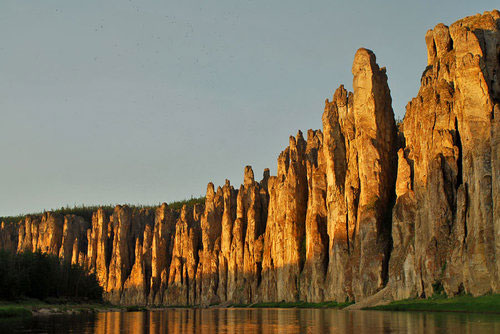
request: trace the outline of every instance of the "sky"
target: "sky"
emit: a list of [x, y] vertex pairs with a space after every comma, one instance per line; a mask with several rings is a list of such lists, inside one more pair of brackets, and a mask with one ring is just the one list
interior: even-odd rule
[[425, 32], [440, 22], [450, 24], [460, 18], [496, 8], [496, 1], [253, 1], [136, 1], [0, 0], [0, 216], [14, 215], [77, 205], [129, 203], [134, 204], [155, 204], [204, 195], [208, 181], [221, 186], [227, 177], [236, 188], [242, 183], [244, 166], [251, 165], [258, 181], [266, 167], [275, 175], [277, 155], [288, 145], [288, 138], [299, 130], [320, 129], [324, 103], [340, 84], [352, 88], [351, 62], [357, 49], [363, 47], [374, 50], [379, 66], [386, 66], [396, 118], [403, 118], [406, 103], [417, 94], [426, 61]]

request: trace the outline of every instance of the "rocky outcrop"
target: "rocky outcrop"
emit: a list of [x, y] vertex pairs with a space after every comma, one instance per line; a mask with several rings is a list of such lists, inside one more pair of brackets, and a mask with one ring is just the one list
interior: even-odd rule
[[35, 251], [38, 247], [37, 248], [38, 236], [38, 229], [40, 222], [40, 220], [31, 216], [27, 216], [18, 223], [18, 243], [17, 250], [18, 252], [29, 251]]
[[241, 236], [241, 233], [234, 233], [237, 232], [232, 230], [236, 219], [236, 208], [237, 192], [230, 184], [229, 180], [226, 180], [225, 184], [222, 189], [223, 211], [221, 221], [221, 236], [220, 240], [219, 267], [218, 277], [219, 281], [217, 293], [219, 300], [224, 301], [234, 299], [232, 294], [235, 290], [236, 283], [237, 265], [239, 263], [243, 263], [242, 256], [240, 261], [237, 260], [236, 251], [241, 248], [241, 255], [242, 253], [243, 247], [235, 246], [235, 249], [232, 248], [233, 242], [233, 238]]
[[282, 300], [289, 301], [298, 300], [300, 291], [299, 276], [305, 262], [305, 222], [307, 207], [307, 198], [308, 192], [306, 158], [306, 143], [300, 130], [296, 137], [290, 137], [290, 144], [280, 155], [278, 159], [278, 175], [271, 177], [268, 182], [269, 196], [269, 204], [267, 226], [265, 233], [262, 268], [262, 286], [261, 297], [263, 301], [271, 301]]
[[342, 85], [335, 93], [331, 103], [327, 100], [323, 116], [324, 138], [323, 152], [326, 162], [327, 191], [326, 195], [327, 217], [327, 228], [329, 239], [329, 262], [326, 282], [327, 298], [338, 300], [354, 299], [358, 300], [373, 294], [385, 286], [388, 274], [391, 223], [390, 214], [394, 197], [397, 135], [385, 68], [379, 68], [371, 51], [361, 48], [356, 54], [352, 68], [354, 93], [348, 93]]
[[0, 227], [0, 247], [21, 252], [38, 250], [58, 256], [66, 261], [85, 266], [97, 276], [109, 301], [122, 304], [199, 305], [305, 300], [310, 302], [354, 300], [364, 305], [417, 296], [427, 297], [444, 290], [449, 296], [464, 292], [476, 295], [500, 291], [500, 152], [500, 31], [500, 12], [493, 11], [460, 20], [449, 27], [439, 24], [425, 35], [429, 63], [423, 74], [419, 93], [408, 105], [404, 121], [396, 127], [385, 68], [378, 66], [374, 52], [362, 48], [356, 52], [352, 68], [353, 93], [341, 86], [336, 90], [331, 101], [326, 100], [321, 130], [308, 130], [306, 140], [300, 130], [278, 157], [276, 176], [271, 176], [267, 168], [260, 183], [256, 181], [251, 166], [245, 167], [242, 185], [237, 190], [227, 181], [221, 188], [208, 183], [204, 205], [187, 206], [175, 211], [165, 204], [155, 208], [143, 209], [124, 206], [94, 212], [90, 222], [79, 216], [53, 213], [27, 216], [16, 224], [3, 223]]
[[428, 65], [422, 76], [422, 84], [418, 94], [408, 105], [402, 128], [406, 144], [403, 150], [399, 152], [398, 180], [397, 184], [398, 196], [394, 211], [393, 237], [395, 253], [391, 260], [391, 285], [394, 289], [394, 297], [429, 296], [443, 288], [449, 296], [463, 292], [478, 295], [498, 290], [498, 242], [500, 234], [498, 212], [498, 115], [500, 96], [498, 74], [500, 70], [499, 55], [500, 32], [499, 28], [500, 12], [493, 11], [460, 20], [448, 27], [440, 23], [426, 34]]
[[384, 286], [387, 279], [387, 270], [390, 250], [391, 214], [392, 202], [395, 196], [394, 191], [396, 177], [395, 173], [396, 167], [397, 137], [393, 111], [391, 105], [391, 98], [385, 68], [379, 68], [375, 61], [375, 55], [370, 51], [361, 48], [356, 54], [352, 69], [354, 77], [353, 83], [354, 93], [353, 109], [356, 135], [355, 142], [357, 152], [359, 183], [360, 190], [357, 202], [357, 217], [354, 233], [354, 249], [353, 254], [352, 285], [353, 293], [356, 300], [373, 294]]
[[[59, 255], [59, 251], [63, 243], [63, 233], [65, 232], [65, 245], [66, 250], [63, 255], [67, 255], [67, 260], [71, 262], [75, 230], [72, 227], [69, 231], [66, 225], [66, 231], [63, 232], [65, 223], [63, 215], [47, 212], [38, 217], [30, 216], [25, 217], [18, 225], [18, 242], [17, 249], [19, 252], [24, 251], [35, 251], [40, 250], [48, 254]], [[73, 221], [73, 216], [68, 218]], [[75, 222], [76, 225], [82, 221]]]
[[10, 252], [17, 252], [19, 234], [18, 229], [19, 228], [16, 224], [1, 222], [0, 225], [0, 244], [1, 248]]
[[175, 213], [170, 209], [166, 203], [163, 203], [160, 207], [156, 209], [155, 220], [152, 243], [151, 276], [149, 302], [151, 304], [159, 305], [163, 303], [164, 293], [168, 284], [168, 278], [171, 261], [176, 223]]
[[59, 254], [59, 250], [62, 244], [63, 231], [63, 227], [64, 221], [62, 215], [49, 212], [42, 214], [41, 221], [37, 229], [37, 233], [34, 235], [37, 237], [37, 241], [32, 243], [37, 245], [35, 249], [39, 249], [44, 252], [50, 254], [57, 255]]
[[264, 174], [264, 179], [259, 183], [255, 182], [252, 167], [246, 166], [244, 173], [244, 183], [237, 192], [230, 185], [229, 181], [215, 193], [213, 184], [209, 183], [205, 205], [205, 212], [201, 220], [202, 236], [202, 250], [200, 250], [200, 261], [197, 271], [197, 279], [199, 291], [197, 303], [206, 305], [228, 301], [236, 301], [240, 303], [249, 303], [257, 300], [257, 294], [260, 281], [262, 265], [263, 235], [267, 218], [267, 180], [269, 176], [268, 170]]
[[103, 209], [101, 207], [98, 211], [93, 213], [92, 220], [92, 228], [87, 231], [88, 248], [87, 257], [87, 265], [89, 270], [95, 273], [102, 287], [107, 287], [109, 265], [111, 260], [112, 248], [112, 241], [114, 237], [112, 227], [108, 217]]
[[144, 227], [143, 238], [137, 237], [135, 245], [135, 259], [133, 267], [124, 284], [122, 295], [120, 303], [130, 305], [147, 305], [150, 285], [152, 262], [152, 239], [153, 237], [151, 225], [147, 224]]
[[215, 192], [213, 183], [209, 183], [207, 189], [204, 214], [201, 218], [201, 249], [199, 252], [199, 264], [197, 268], [196, 277], [198, 290], [197, 295], [198, 296], [197, 303], [204, 305], [215, 304], [220, 302], [217, 292], [219, 281], [219, 266], [220, 238], [222, 230], [223, 198], [222, 190], [219, 186]]
[[305, 261], [303, 270], [301, 275], [300, 286], [305, 288], [300, 289], [300, 299], [307, 301], [320, 301], [325, 300], [325, 281], [328, 265], [328, 241], [326, 196], [327, 192], [326, 162], [323, 150], [323, 135], [320, 130], [316, 131], [309, 130], [307, 136], [306, 159], [308, 194], [308, 199], [305, 224]]
[[119, 303], [121, 298], [121, 293], [123, 289], [123, 286], [131, 270], [133, 264], [132, 257], [132, 252], [134, 252], [135, 240], [131, 227], [132, 213], [129, 207], [123, 206], [117, 206], [111, 218], [111, 224], [114, 236], [112, 246], [111, 261], [109, 265], [108, 277], [108, 281], [105, 288], [106, 298], [113, 303]]
[[195, 304], [197, 296], [196, 277], [196, 271], [199, 259], [198, 252], [201, 237], [200, 218], [199, 208], [191, 209], [184, 206], [181, 211], [180, 217], [177, 221], [172, 254], [172, 260], [169, 273], [168, 286], [163, 301], [164, 304], [178, 305], [191, 305]]
[[269, 176], [268, 172], [264, 172], [263, 180], [258, 184], [254, 179], [254, 174], [251, 166], [246, 166], [244, 176], [244, 184], [239, 190], [238, 197], [242, 199], [238, 201], [237, 217], [246, 222], [246, 233], [244, 241], [243, 266], [243, 280], [244, 284], [243, 291], [242, 302], [247, 303], [256, 301], [257, 290], [261, 280], [261, 273], [262, 269], [264, 234], [266, 227], [268, 202], [267, 201], [267, 180]]
[[61, 246], [59, 250], [59, 257], [73, 264], [79, 264], [83, 267], [85, 264], [85, 260], [87, 253], [87, 231], [90, 226], [90, 224], [81, 217], [74, 215], [65, 215], [64, 220], [62, 238]]

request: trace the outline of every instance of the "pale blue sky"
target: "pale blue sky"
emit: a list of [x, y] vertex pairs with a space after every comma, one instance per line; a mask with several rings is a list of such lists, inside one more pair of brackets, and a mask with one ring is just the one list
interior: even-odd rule
[[425, 32], [441, 21], [448, 25], [459, 18], [498, 7], [497, 1], [279, 1], [20, 1], [0, 0], [0, 181], [0, 215], [12, 215], [77, 204], [137, 203], [150, 204], [204, 194], [209, 180], [220, 186], [226, 177], [237, 187], [242, 182], [244, 165], [253, 165], [257, 180], [266, 166], [275, 172], [277, 155], [288, 144], [288, 137], [299, 129], [320, 128], [324, 102], [340, 84], [352, 87], [351, 65], [355, 51], [362, 46], [374, 51], [381, 66], [386, 66], [396, 115], [402, 118], [406, 103], [417, 94], [421, 74], [426, 65]]

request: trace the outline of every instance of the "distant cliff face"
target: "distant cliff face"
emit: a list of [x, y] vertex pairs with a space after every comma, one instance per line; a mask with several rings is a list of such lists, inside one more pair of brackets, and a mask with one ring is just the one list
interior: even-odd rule
[[423, 73], [419, 93], [408, 105], [405, 118], [398, 130], [394, 118], [385, 68], [379, 68], [374, 53], [365, 49], [358, 50], [353, 61], [353, 93], [340, 86], [325, 104], [322, 131], [309, 130], [305, 139], [301, 132], [290, 138], [289, 145], [278, 157], [277, 177], [265, 170], [262, 180], [257, 182], [251, 167], [245, 167], [243, 184], [235, 190], [228, 180], [222, 188], [209, 183], [204, 206], [184, 207], [177, 213], [164, 204], [154, 210], [117, 206], [111, 215], [101, 209], [95, 212], [91, 222], [74, 215], [47, 214], [27, 217], [16, 225], [2, 223], [0, 227], [0, 247], [16, 251], [39, 249], [84, 266], [96, 274], [105, 292], [105, 298], [114, 303], [130, 304], [183, 305], [269, 301], [359, 301], [378, 294], [394, 299], [431, 295], [443, 289], [449, 296], [464, 292], [479, 295], [500, 290], [500, 12], [493, 11], [460, 20], [449, 27], [439, 24], [425, 36], [429, 64]]

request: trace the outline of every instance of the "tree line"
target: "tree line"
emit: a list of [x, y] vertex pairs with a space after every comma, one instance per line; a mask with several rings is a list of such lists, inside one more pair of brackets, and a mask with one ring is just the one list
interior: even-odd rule
[[50, 298], [60, 298], [76, 300], [86, 300], [101, 301], [103, 290], [94, 274], [87, 271], [81, 266], [67, 262], [54, 255], [45, 254], [40, 251], [32, 252], [13, 253], [5, 250], [0, 250], [0, 299], [7, 300], [15, 300], [23, 298], [34, 298], [42, 300]]

